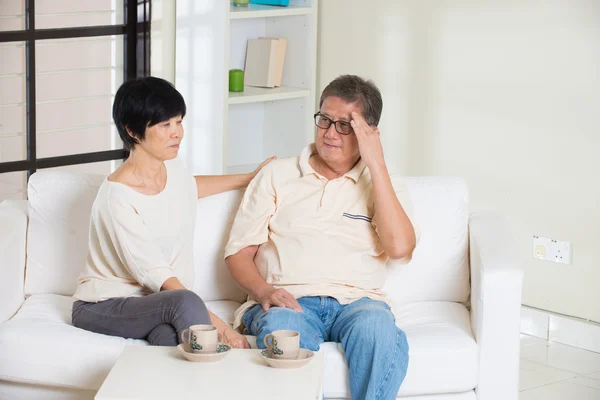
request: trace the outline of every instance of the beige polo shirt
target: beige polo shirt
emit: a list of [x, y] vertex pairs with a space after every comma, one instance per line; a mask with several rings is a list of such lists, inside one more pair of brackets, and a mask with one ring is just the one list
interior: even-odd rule
[[[390, 303], [384, 292], [380, 290], [385, 283], [387, 257], [380, 244], [376, 229], [377, 216], [373, 200], [370, 172], [361, 159], [354, 168], [343, 176], [330, 181], [319, 174], [309, 165], [309, 157], [316, 152], [313, 144], [303, 150], [299, 157], [276, 160], [265, 166], [247, 188], [234, 222], [225, 252], [225, 257], [235, 254], [245, 247], [260, 244], [255, 260], [260, 275], [269, 283], [278, 288], [284, 288], [296, 298], [307, 296], [331, 296], [344, 305], [365, 297]], [[412, 208], [406, 186], [397, 182], [394, 188], [402, 206], [415, 226], [412, 216]], [[258, 303], [250, 297], [235, 313], [234, 328], [241, 328], [241, 318], [246, 310]]]

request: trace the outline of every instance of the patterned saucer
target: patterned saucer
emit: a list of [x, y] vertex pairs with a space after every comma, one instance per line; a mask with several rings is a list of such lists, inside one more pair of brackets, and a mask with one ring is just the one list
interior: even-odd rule
[[216, 353], [195, 353], [187, 351], [183, 343], [177, 346], [177, 350], [189, 361], [196, 362], [215, 362], [220, 360], [224, 358], [231, 351], [231, 347], [227, 344], [219, 343], [217, 349]]
[[273, 358], [272, 353], [268, 350], [264, 350], [260, 352], [260, 356], [270, 367], [284, 369], [290, 369], [299, 368], [304, 366], [313, 359], [314, 353], [307, 349], [300, 348], [299, 354], [297, 359], [277, 359]]

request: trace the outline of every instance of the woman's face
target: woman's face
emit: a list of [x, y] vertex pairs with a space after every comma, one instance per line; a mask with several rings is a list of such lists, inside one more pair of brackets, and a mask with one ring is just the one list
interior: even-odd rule
[[169, 160], [177, 157], [180, 145], [184, 135], [184, 131], [181, 116], [177, 116], [165, 121], [161, 122], [151, 127], [147, 127], [145, 133], [145, 138], [136, 145], [136, 150], [141, 149], [150, 155], [161, 160]]

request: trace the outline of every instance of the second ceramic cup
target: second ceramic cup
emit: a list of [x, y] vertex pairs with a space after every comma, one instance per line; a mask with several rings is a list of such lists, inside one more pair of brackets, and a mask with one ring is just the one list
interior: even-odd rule
[[277, 330], [265, 336], [264, 343], [275, 359], [297, 359], [299, 354], [300, 342], [300, 336], [299, 332], [288, 330]]

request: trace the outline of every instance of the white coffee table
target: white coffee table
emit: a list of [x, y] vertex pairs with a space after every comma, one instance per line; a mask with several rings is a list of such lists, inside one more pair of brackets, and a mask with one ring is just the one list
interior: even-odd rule
[[124, 350], [95, 397], [96, 400], [154, 399], [189, 398], [198, 399], [230, 399], [293, 400], [322, 399], [323, 352], [315, 353], [315, 358], [301, 369], [277, 369], [267, 366], [259, 355], [260, 350], [248, 350], [234, 349], [223, 359], [214, 363], [195, 363], [185, 360], [175, 347], [137, 346], [128, 346]]

